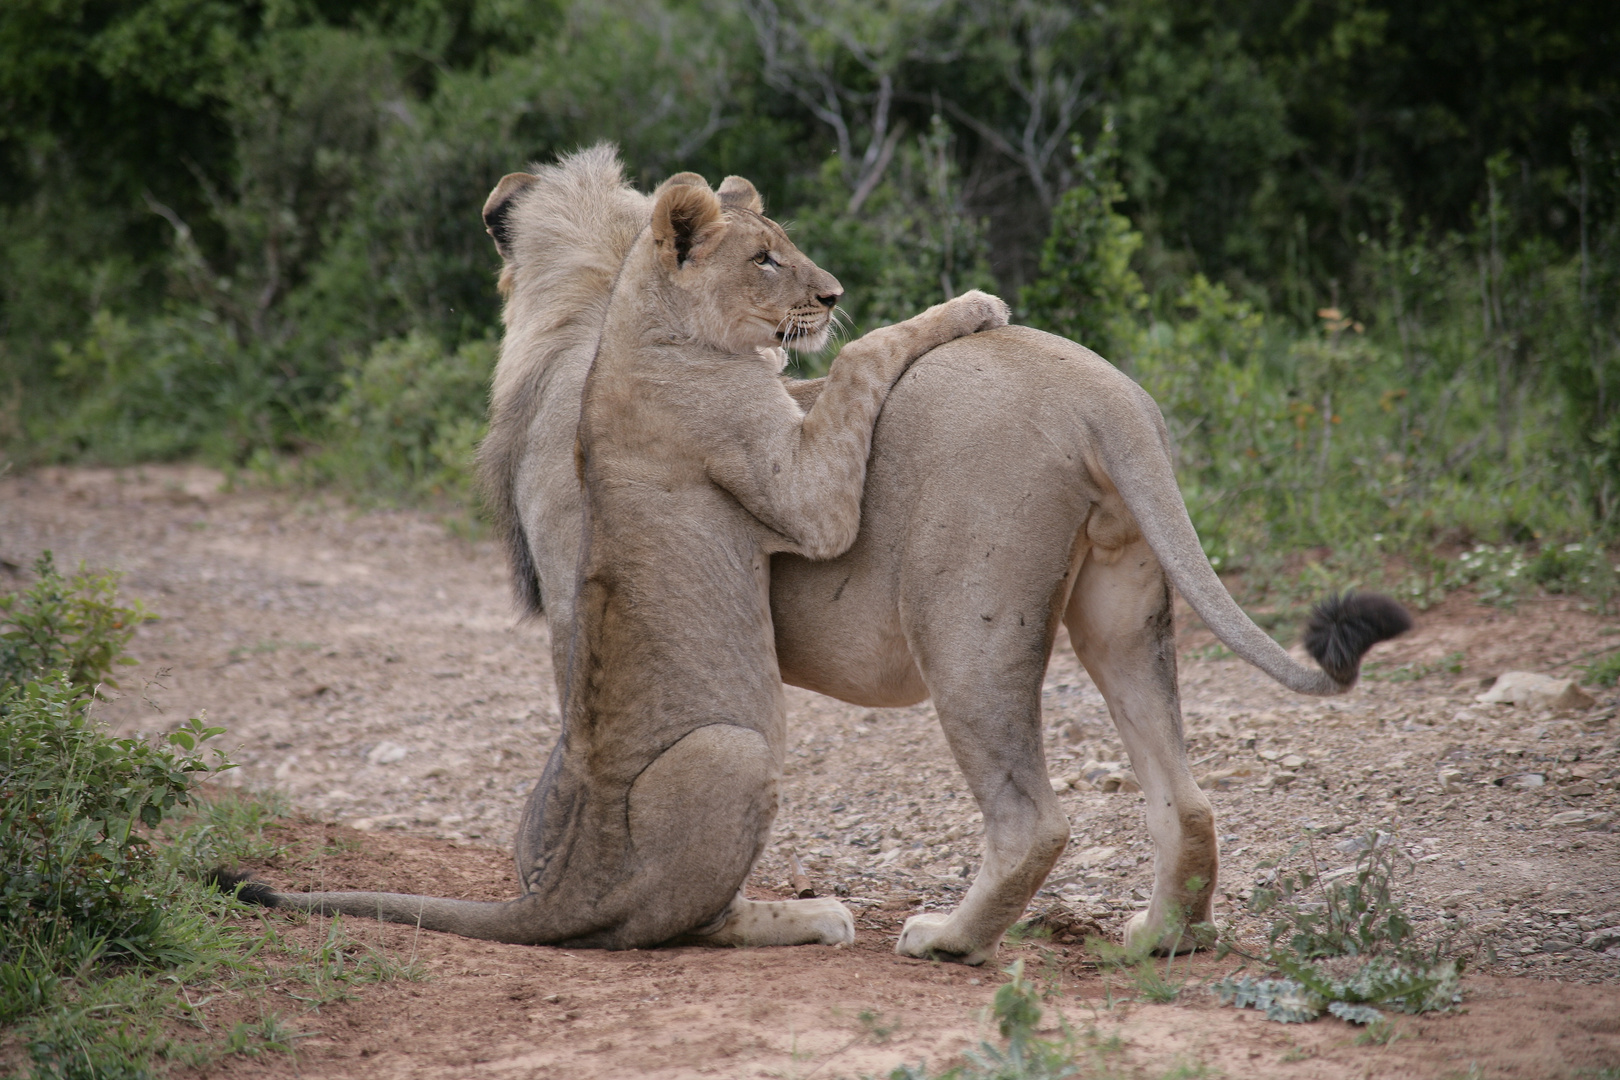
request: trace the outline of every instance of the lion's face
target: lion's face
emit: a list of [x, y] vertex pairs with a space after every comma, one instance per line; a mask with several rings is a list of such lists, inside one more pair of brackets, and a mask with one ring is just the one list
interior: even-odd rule
[[762, 203], [752, 184], [738, 177], [728, 177], [716, 194], [701, 177], [685, 172], [666, 181], [656, 193], [651, 225], [659, 269], [690, 334], [704, 343], [733, 352], [779, 347], [814, 351], [825, 346], [842, 289], [838, 281], [797, 249], [780, 226], [762, 214]]

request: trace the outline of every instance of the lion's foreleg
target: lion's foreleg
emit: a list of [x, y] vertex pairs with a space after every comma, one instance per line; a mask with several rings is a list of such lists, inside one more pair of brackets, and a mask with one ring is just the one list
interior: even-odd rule
[[1103, 694], [1144, 793], [1149, 831], [1155, 847], [1155, 882], [1148, 909], [1135, 916], [1125, 929], [1127, 946], [1150, 942], [1160, 951], [1190, 951], [1204, 940], [1191, 927], [1210, 920], [1219, 859], [1212, 805], [1192, 777], [1183, 740], [1177, 680], [1174, 622], [1169, 590], [1162, 569], [1144, 542], [1137, 540], [1113, 551], [1096, 548], [1081, 570], [1065, 619], [1078, 656]]

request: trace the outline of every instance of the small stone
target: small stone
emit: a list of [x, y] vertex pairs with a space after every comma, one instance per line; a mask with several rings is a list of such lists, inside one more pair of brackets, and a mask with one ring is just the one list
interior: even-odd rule
[[1595, 699], [1581, 688], [1573, 679], [1553, 677], [1532, 672], [1510, 671], [1499, 676], [1488, 691], [1476, 696], [1476, 700], [1483, 703], [1495, 703], [1549, 708], [1555, 711], [1583, 711], [1595, 705]]
[[1245, 779], [1253, 776], [1256, 771], [1250, 766], [1238, 766], [1209, 772], [1197, 780], [1199, 787], [1208, 790], [1226, 790]]
[[1275, 762], [1282, 756], [1282, 752], [1275, 750], [1270, 749], [1258, 751], [1257, 756], [1266, 761], [1271, 762]]
[[1444, 768], [1439, 770], [1437, 776], [1442, 792], [1448, 794], [1459, 793], [1465, 789], [1466, 775], [1460, 770], [1453, 768]]
[[1064, 778], [1054, 777], [1050, 779], [1051, 790], [1056, 794], [1061, 794], [1071, 789], [1071, 782], [1069, 778]]
[[1470, 906], [1478, 899], [1479, 894], [1471, 890], [1459, 890], [1443, 897], [1439, 902], [1441, 909], [1449, 912], [1457, 911]]
[[1574, 797], [1587, 796], [1595, 796], [1597, 789], [1596, 785], [1590, 780], [1579, 780], [1561, 788], [1560, 792], [1565, 795]]
[[375, 745], [366, 755], [367, 762], [372, 765], [385, 765], [402, 761], [409, 753], [409, 749], [393, 742], [383, 741]]
[[1104, 776], [1097, 784], [1098, 789], [1105, 793], [1139, 793], [1142, 789], [1132, 770], [1127, 769], [1110, 773]]
[[1494, 783], [1500, 787], [1522, 790], [1540, 788], [1546, 784], [1546, 774], [1531, 772], [1524, 773], [1510, 774], [1497, 779]]
[[1117, 854], [1117, 848], [1110, 846], [1096, 846], [1082, 850], [1077, 857], [1078, 864], [1083, 869], [1090, 869], [1101, 864]]
[[1279, 763], [1283, 768], [1293, 770], [1305, 767], [1308, 763], [1308, 759], [1298, 754], [1287, 754], [1280, 758]]
[[1291, 772], [1278, 772], [1270, 776], [1265, 783], [1266, 788], [1274, 790], [1286, 789], [1290, 785], [1298, 778], [1296, 774]]
[[1252, 730], [1240, 732], [1237, 736], [1237, 746], [1241, 749], [1249, 749], [1255, 746], [1258, 737], [1256, 732]]
[[1609, 823], [1613, 815], [1596, 811], [1572, 810], [1556, 814], [1544, 821], [1544, 827], [1589, 826], [1596, 826], [1600, 827]]
[[1620, 944], [1620, 926], [1611, 926], [1599, 930], [1587, 936], [1582, 943], [1583, 947], [1595, 951], [1602, 952], [1617, 944]]

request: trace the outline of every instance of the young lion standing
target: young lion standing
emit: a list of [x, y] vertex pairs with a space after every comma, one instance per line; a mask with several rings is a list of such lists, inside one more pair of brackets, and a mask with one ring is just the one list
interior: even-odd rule
[[779, 378], [778, 346], [822, 345], [842, 289], [766, 218], [752, 184], [730, 177], [716, 194], [699, 176], [681, 173], [655, 193], [652, 217], [620, 269], [584, 394], [576, 451], [586, 507], [575, 615], [564, 692], [564, 731], [524, 809], [514, 852], [524, 896], [502, 903], [371, 892], [282, 893], [252, 885], [246, 898], [272, 906], [374, 917], [480, 938], [515, 943], [634, 948], [686, 937], [734, 945], [849, 943], [855, 931], [850, 913], [834, 899], [750, 902], [739, 891], [769, 836], [784, 751], [784, 703], [769, 606], [769, 558], [774, 551], [828, 559], [855, 541], [873, 428], [885, 399], [910, 362], [940, 344], [1008, 321], [1002, 301], [975, 291], [845, 346], [808, 414], [795, 405]]
[[682, 173], [656, 192], [651, 224], [624, 264], [586, 384], [577, 455], [587, 506], [580, 583], [566, 684], [564, 735], [520, 825], [518, 859], [531, 894], [559, 890], [580, 904], [580, 857], [594, 863], [595, 890], [586, 902], [600, 920], [579, 942], [621, 947], [653, 944], [694, 930], [712, 941], [753, 944], [852, 941], [851, 916], [833, 900], [751, 904], [738, 893], [769, 836], [784, 751], [784, 705], [769, 608], [769, 565], [773, 551], [827, 558], [842, 553], [855, 539], [872, 430], [887, 394], [911, 361], [941, 343], [1007, 322], [1005, 304], [976, 291], [847, 345], [832, 366], [823, 391], [808, 413], [799, 410], [778, 377], [775, 347], [824, 343], [842, 287], [794, 247], [747, 181], [730, 177], [716, 194], [700, 177]]

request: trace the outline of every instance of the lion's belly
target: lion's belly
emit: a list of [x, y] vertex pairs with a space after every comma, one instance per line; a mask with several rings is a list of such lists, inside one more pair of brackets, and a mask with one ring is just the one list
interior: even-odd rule
[[1010, 623], [1031, 637], [1019, 650], [1050, 640], [1078, 556], [1077, 537], [1101, 494], [1082, 461], [1086, 430], [1073, 407], [1089, 390], [1085, 359], [1073, 344], [1024, 328], [1010, 327], [951, 342], [920, 359], [893, 389], [875, 430], [858, 539], [845, 555], [820, 563], [780, 554], [772, 559], [771, 607], [783, 681], [861, 705], [901, 707], [926, 699], [932, 668], [973, 668], [992, 678], [999, 664], [992, 638]]
[[908, 648], [891, 575], [882, 574], [883, 567], [853, 551], [837, 559], [817, 563], [791, 554], [772, 557], [770, 598], [782, 681], [863, 706], [892, 707], [914, 704], [928, 697], [928, 690]]

